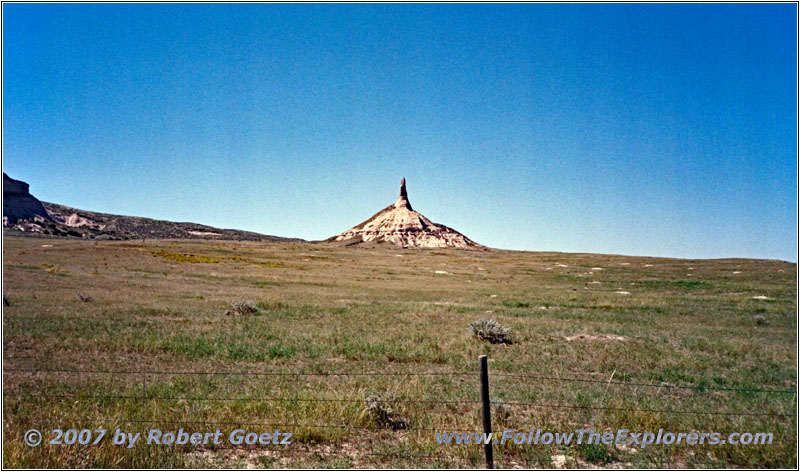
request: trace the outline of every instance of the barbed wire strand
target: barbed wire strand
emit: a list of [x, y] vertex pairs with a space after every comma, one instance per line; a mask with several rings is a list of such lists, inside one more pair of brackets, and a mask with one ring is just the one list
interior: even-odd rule
[[[620, 411], [642, 413], [656, 413], [665, 414], [670, 413], [687, 415], [708, 416], [758, 416], [791, 417], [795, 415], [791, 413], [745, 412], [716, 411], [668, 410], [601, 406], [550, 404], [529, 402], [507, 401], [492, 401], [492, 405], [503, 405], [526, 406], [538, 408], [567, 409], [585, 409], [601, 411]], [[335, 402], [360, 403], [364, 400], [356, 399], [299, 399], [283, 397], [271, 398], [216, 398], [194, 397], [168, 397], [128, 396], [88, 396], [72, 395], [22, 394], [3, 393], [3, 397], [10, 396], [37, 398], [99, 399], [160, 400], [211, 401], [288, 402], [298, 401], [309, 402]], [[431, 401], [435, 403], [445, 404], [450, 403], [481, 403], [473, 401]], [[398, 403], [426, 403], [425, 401], [411, 400], [394, 400]]]
[[[300, 398], [278, 397], [160, 397], [146, 396], [146, 400], [219, 401], [267, 402], [322, 402], [345, 403], [363, 403], [364, 399], [322, 398]], [[18, 393], [8, 393], [4, 392], [2, 396], [17, 397], [66, 398], [107, 399], [134, 399], [139, 400], [144, 397], [141, 395], [96, 395], [62, 394]], [[397, 399], [391, 401], [395, 403], [428, 404], [480, 404], [480, 400], [409, 400]]]
[[144, 371], [114, 370], [87, 370], [65, 369], [37, 369], [3, 368], [4, 372], [56, 373], [94, 374], [139, 375], [143, 374], [152, 375], [215, 375], [234, 376], [238, 375], [245, 376], [360, 376], [443, 376], [448, 377], [475, 376], [475, 373], [457, 372], [298, 372], [294, 371], [274, 372], [232, 371]]
[[[214, 426], [279, 427], [291, 428], [330, 429], [343, 429], [378, 432], [429, 432], [444, 431], [458, 433], [471, 433], [476, 431], [477, 426], [469, 425], [445, 425], [433, 428], [423, 428], [411, 427], [394, 430], [390, 428], [380, 427], [359, 426], [346, 424], [331, 425], [325, 424], [316, 424], [269, 422], [256, 422], [216, 421], [190, 420], [175, 420], [167, 419], [163, 420], [116, 418], [70, 418], [71, 421], [90, 421], [114, 423], [149, 424], [190, 424]], [[35, 417], [23, 417], [26, 421], [41, 422], [48, 422], [63, 421], [65, 418]]]
[[[451, 371], [441, 372], [298, 372], [294, 371], [276, 372], [230, 371], [137, 371], [123, 370], [96, 370], [3, 368], [3, 372], [56, 373], [80, 374], [147, 375], [179, 375], [270, 376], [392, 376], [424, 376], [465, 377], [476, 376], [476, 372], [455, 372]], [[677, 389], [750, 393], [791, 394], [796, 394], [796, 390], [758, 389], [727, 387], [694, 386], [670, 384], [665, 382], [657, 383], [626, 382], [610, 380], [586, 379], [496, 372], [491, 374], [492, 377], [523, 378], [527, 379], [566, 382], [578, 382], [631, 387], [643, 387], [660, 388], [668, 386]]]
[[613, 407], [608, 407], [576, 405], [567, 405], [547, 404], [523, 402], [496, 402], [496, 404], [502, 403], [508, 405], [532, 406], [539, 408], [570, 409], [585, 409], [611, 411], [620, 411], [650, 413], [665, 413], [680, 414], [704, 416], [704, 415], [715, 416], [771, 416], [786, 417], [793, 416], [793, 414], [777, 413], [762, 413], [740, 412], [701, 411], [684, 411], [666, 410]]
[[658, 384], [651, 383], [626, 382], [609, 380], [587, 379], [545, 376], [521, 374], [492, 373], [491, 376], [501, 377], [522, 378], [539, 380], [573, 382], [580, 382], [629, 386], [662, 388], [668, 386], [679, 389], [698, 390], [727, 391], [752, 393], [764, 393], [793, 394], [797, 392], [793, 390], [757, 389], [742, 389], [731, 387], [690, 386], [671, 384], [667, 382], [663, 382]]

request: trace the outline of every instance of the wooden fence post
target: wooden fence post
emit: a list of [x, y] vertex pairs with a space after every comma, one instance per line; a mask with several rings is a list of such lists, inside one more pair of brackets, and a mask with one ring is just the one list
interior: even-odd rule
[[[488, 368], [488, 359], [486, 355], [479, 356], [480, 378], [480, 388], [482, 408], [483, 428], [485, 437], [492, 433], [491, 418], [491, 405], [489, 391]], [[484, 448], [486, 467], [488, 469], [493, 469], [493, 448], [492, 441], [485, 441]]]

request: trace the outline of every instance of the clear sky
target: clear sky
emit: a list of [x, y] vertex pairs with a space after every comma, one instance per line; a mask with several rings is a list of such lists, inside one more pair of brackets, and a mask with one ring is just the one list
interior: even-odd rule
[[411, 205], [433, 220], [453, 227], [479, 243], [498, 248], [684, 257], [755, 257], [797, 261], [797, 6], [793, 4], [508, 4], [504, 5], [406, 4], [295, 5], [279, 4], [5, 4], [3, 8], [3, 171], [28, 183], [37, 198], [88, 210], [198, 223], [308, 239], [324, 239], [359, 223], [396, 199], [400, 177], [407, 177]]

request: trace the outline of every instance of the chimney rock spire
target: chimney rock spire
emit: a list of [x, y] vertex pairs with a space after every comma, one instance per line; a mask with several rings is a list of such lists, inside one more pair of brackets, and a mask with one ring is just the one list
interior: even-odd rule
[[400, 187], [400, 193], [397, 201], [394, 206], [397, 208], [405, 207], [409, 210], [413, 210], [408, 199], [406, 187], [406, 179], [402, 177]]
[[395, 202], [361, 223], [342, 233], [326, 240], [330, 242], [341, 242], [348, 246], [360, 244], [368, 245], [385, 243], [408, 248], [443, 248], [448, 247], [470, 249], [479, 249], [483, 247], [451, 228], [434, 222], [412, 209], [408, 199], [405, 177], [400, 182], [400, 191], [399, 196]]

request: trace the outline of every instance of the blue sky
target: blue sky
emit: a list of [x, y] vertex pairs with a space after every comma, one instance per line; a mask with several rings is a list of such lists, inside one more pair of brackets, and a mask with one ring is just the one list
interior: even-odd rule
[[351, 5], [221, 4], [3, 4], [3, 171], [28, 183], [37, 198], [90, 210], [198, 223], [308, 239], [322, 239], [344, 231], [395, 200], [400, 177], [406, 177], [413, 208], [483, 244], [499, 248], [682, 257], [756, 257], [797, 261], [797, 63], [796, 4], [508, 4], [504, 5], [402, 4]]

